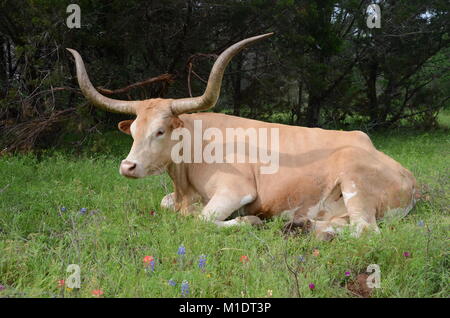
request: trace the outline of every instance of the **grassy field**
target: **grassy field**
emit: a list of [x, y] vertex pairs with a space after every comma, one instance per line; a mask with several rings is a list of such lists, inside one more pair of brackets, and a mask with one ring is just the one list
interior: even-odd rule
[[[159, 208], [160, 199], [171, 190], [170, 180], [166, 175], [139, 180], [128, 180], [118, 174], [118, 165], [128, 152], [132, 139], [117, 132], [107, 133], [94, 143], [87, 144], [82, 154], [74, 155], [66, 151], [51, 151], [40, 156], [30, 155], [4, 156], [0, 158], [0, 281], [1, 297], [92, 297], [92, 291], [101, 289], [104, 297], [181, 297], [181, 283], [185, 280], [189, 285], [188, 297], [358, 297], [357, 293], [346, 288], [371, 264], [379, 264], [381, 271], [381, 287], [373, 290], [372, 297], [449, 297], [449, 235], [450, 134], [447, 129], [428, 132], [393, 130], [371, 136], [377, 147], [397, 160], [413, 172], [420, 183], [423, 198], [404, 220], [393, 220], [381, 224], [382, 235], [367, 234], [358, 240], [344, 234], [330, 242], [318, 242], [310, 236], [283, 238], [280, 232], [284, 222], [278, 219], [268, 221], [263, 228], [242, 227], [221, 229], [191, 217], [184, 217]], [[66, 269], [69, 264], [80, 265], [81, 288], [73, 290], [58, 286], [58, 281], [69, 277]], [[154, 256], [154, 271], [146, 269], [143, 262], [144, 256]], [[199, 269], [199, 257], [206, 254], [206, 265]], [[181, 244], [186, 251], [184, 256], [176, 255]], [[106, 150], [98, 152], [98, 143]], [[83, 208], [87, 209], [86, 213], [79, 212]], [[168, 283], [171, 278], [176, 286]]]

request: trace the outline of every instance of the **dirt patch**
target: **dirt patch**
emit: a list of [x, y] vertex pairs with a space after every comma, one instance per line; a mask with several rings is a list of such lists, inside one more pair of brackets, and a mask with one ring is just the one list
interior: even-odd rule
[[349, 282], [346, 286], [347, 289], [353, 294], [359, 297], [366, 298], [370, 298], [372, 293], [372, 288], [367, 287], [367, 278], [370, 276], [364, 273], [361, 273], [353, 280]]
[[294, 220], [285, 224], [282, 230], [282, 232], [285, 237], [290, 236], [295, 236], [303, 234], [306, 234], [310, 232], [312, 228], [312, 223], [309, 219], [305, 218], [300, 218], [295, 220]]

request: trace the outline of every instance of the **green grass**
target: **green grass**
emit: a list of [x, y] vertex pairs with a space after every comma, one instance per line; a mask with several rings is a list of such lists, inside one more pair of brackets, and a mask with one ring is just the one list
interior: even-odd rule
[[[127, 154], [131, 141], [127, 136], [114, 132], [103, 135], [101, 140], [86, 145], [84, 153], [80, 155], [51, 151], [40, 156], [28, 155], [5, 156], [0, 158], [0, 283], [6, 287], [0, 294], [4, 297], [91, 297], [91, 290], [102, 289], [105, 297], [180, 297], [180, 285], [183, 280], [189, 281], [191, 297], [267, 297], [270, 289], [274, 297], [356, 297], [345, 288], [345, 283], [366, 270], [368, 264], [378, 264], [381, 269], [381, 288], [374, 290], [372, 297], [449, 297], [449, 260], [448, 247], [449, 213], [450, 145], [449, 132], [444, 130], [429, 132], [395, 130], [371, 136], [377, 147], [397, 160], [414, 173], [420, 184], [424, 197], [406, 218], [381, 224], [382, 235], [368, 234], [357, 240], [345, 234], [330, 242], [318, 242], [310, 236], [301, 236], [284, 239], [280, 232], [284, 222], [278, 219], [268, 221], [261, 230], [249, 226], [221, 229], [191, 217], [184, 217], [159, 208], [160, 199], [172, 188], [168, 176], [152, 177], [140, 180], [128, 180], [118, 174], [118, 164]], [[69, 291], [57, 287], [57, 281], [69, 277], [65, 270], [69, 264], [78, 264], [81, 269], [81, 289]], [[145, 272], [142, 260], [147, 254], [156, 258], [155, 272], [150, 274]], [[207, 264], [204, 273], [197, 267], [200, 254], [207, 254]], [[183, 265], [177, 258], [177, 249], [182, 244], [187, 248]], [[92, 215], [80, 215], [79, 211], [82, 207], [97, 211]], [[241, 255], [247, 255], [250, 261], [244, 265], [240, 260]], [[176, 287], [168, 286], [169, 278], [178, 282]], [[97, 150], [99, 141], [106, 150], [100, 154]], [[312, 252], [316, 247], [320, 252], [320, 256], [313, 256]], [[345, 278], [344, 271], [351, 271], [351, 278]], [[403, 257], [405, 251], [412, 253], [410, 258]], [[424, 221], [425, 227], [417, 226], [420, 219]], [[308, 287], [309, 283], [316, 284], [312, 292]], [[297, 261], [300, 254], [305, 258], [304, 262]], [[157, 210], [156, 215], [151, 216], [149, 210]], [[66, 212], [59, 211], [62, 206], [66, 207]]]

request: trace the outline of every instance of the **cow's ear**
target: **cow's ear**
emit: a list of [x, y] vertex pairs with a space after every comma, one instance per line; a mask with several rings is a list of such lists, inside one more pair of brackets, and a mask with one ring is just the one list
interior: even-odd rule
[[175, 129], [180, 127], [184, 127], [184, 124], [182, 120], [178, 117], [173, 117], [172, 120], [172, 128]]
[[118, 129], [124, 133], [131, 135], [130, 127], [134, 120], [126, 120], [118, 123]]

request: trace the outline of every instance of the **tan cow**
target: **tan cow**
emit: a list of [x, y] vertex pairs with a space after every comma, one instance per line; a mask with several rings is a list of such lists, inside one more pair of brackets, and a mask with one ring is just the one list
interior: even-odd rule
[[[358, 131], [345, 132], [275, 124], [215, 113], [192, 113], [213, 108], [218, 98], [224, 71], [231, 58], [244, 48], [257, 41], [272, 35], [266, 34], [246, 39], [233, 45], [220, 55], [213, 66], [205, 92], [201, 97], [178, 99], [151, 99], [140, 101], [123, 101], [107, 98], [96, 91], [89, 80], [81, 56], [74, 50], [68, 49], [75, 58], [78, 80], [81, 90], [88, 100], [97, 106], [109, 111], [136, 115], [136, 119], [119, 122], [119, 130], [132, 135], [134, 141], [130, 152], [120, 166], [120, 173], [127, 178], [139, 178], [167, 171], [174, 184], [174, 192], [165, 196], [160, 205], [184, 213], [192, 213], [196, 202], [203, 204], [200, 217], [221, 226], [231, 226], [244, 223], [259, 224], [261, 219], [279, 215], [289, 218], [288, 227], [305, 227], [313, 230], [318, 238], [328, 239], [345, 226], [349, 226], [358, 237], [365, 228], [379, 231], [376, 220], [388, 214], [398, 213], [405, 215], [413, 208], [416, 182], [412, 174], [393, 159], [375, 149], [370, 139], [365, 133]], [[179, 154], [191, 156], [197, 146], [206, 147], [214, 142], [216, 146], [227, 146], [218, 137], [233, 128], [242, 130], [249, 135], [244, 140], [244, 146], [276, 155], [278, 166], [272, 173], [262, 173], [261, 168], [267, 165], [267, 161], [206, 162], [190, 161], [175, 162], [173, 149], [180, 145], [180, 140], [172, 137], [180, 131], [205, 134], [214, 131], [214, 137], [204, 138], [189, 148], [182, 148]], [[267, 146], [251, 142], [251, 131], [274, 131], [278, 134], [267, 139]], [[201, 129], [195, 127], [197, 123], [201, 123]]]

